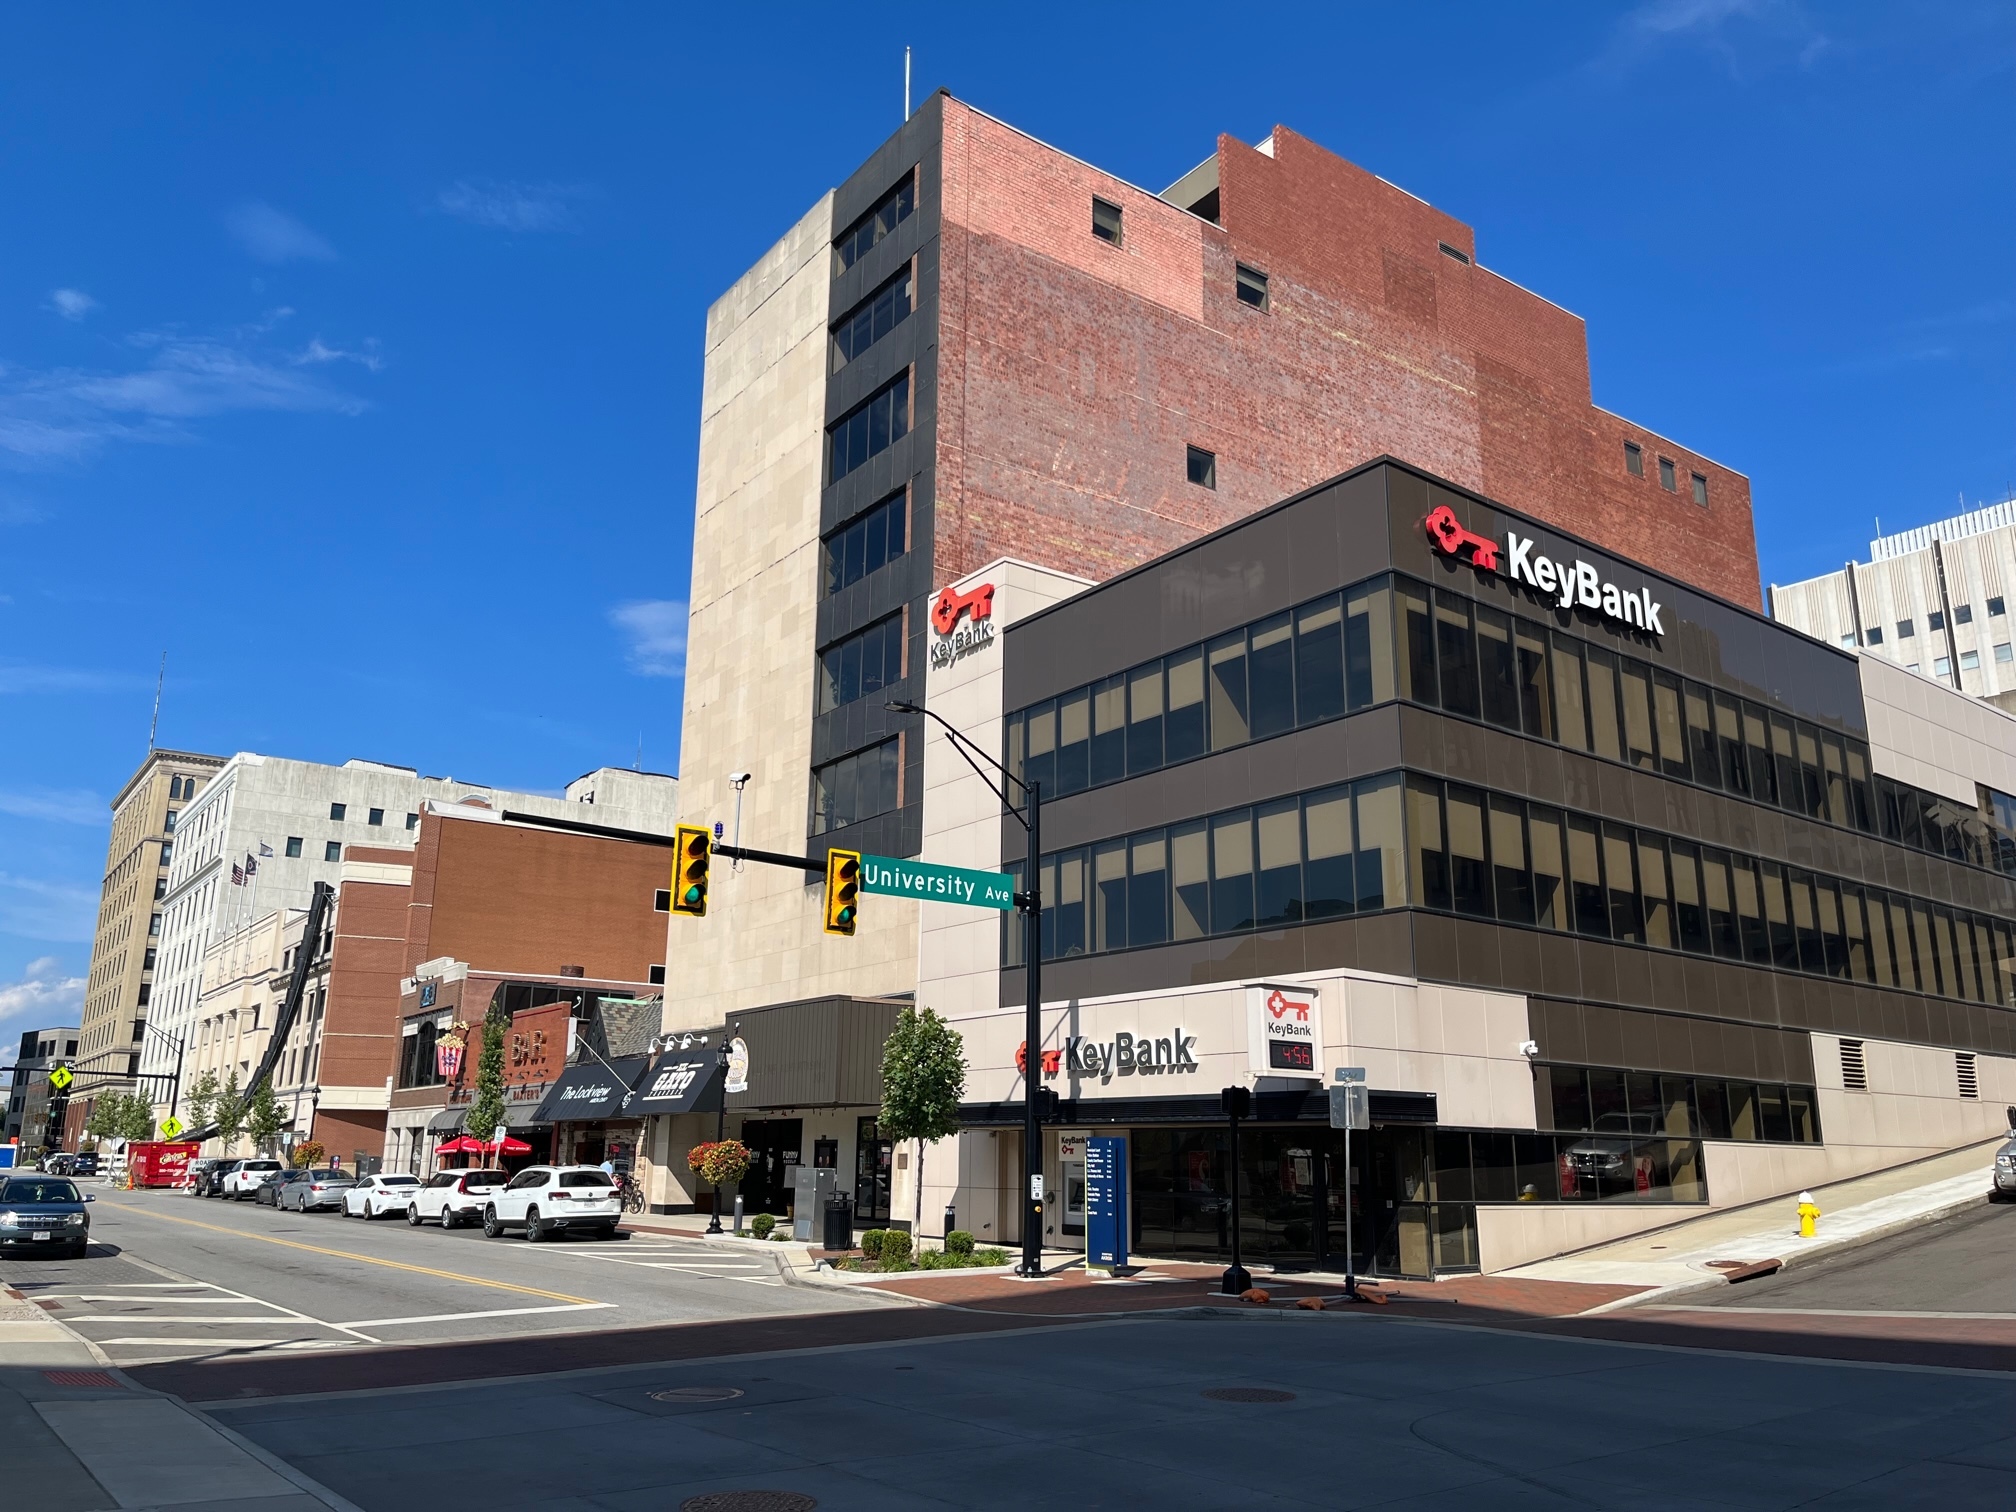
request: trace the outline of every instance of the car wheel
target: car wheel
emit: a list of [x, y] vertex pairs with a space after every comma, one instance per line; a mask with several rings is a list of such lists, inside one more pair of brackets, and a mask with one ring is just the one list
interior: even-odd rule
[[444, 1231], [453, 1229], [459, 1226], [459, 1220], [455, 1212], [451, 1207], [444, 1206], [439, 1219], [440, 1226]]
[[498, 1219], [494, 1204], [486, 1206], [483, 1216], [483, 1232], [487, 1238], [496, 1238], [503, 1236], [504, 1230]]
[[417, 1205], [409, 1204], [406, 1215], [409, 1226], [417, 1228], [422, 1225], [422, 1220]]
[[542, 1225], [538, 1209], [533, 1207], [528, 1209], [526, 1221], [526, 1238], [528, 1242], [542, 1242], [549, 1236]]

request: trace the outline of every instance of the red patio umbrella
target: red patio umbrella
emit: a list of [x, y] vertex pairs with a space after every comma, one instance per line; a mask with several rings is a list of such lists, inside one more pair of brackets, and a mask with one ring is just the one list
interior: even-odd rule
[[531, 1145], [521, 1140], [507, 1136], [501, 1141], [483, 1141], [467, 1134], [437, 1146], [435, 1154], [440, 1155], [469, 1154], [486, 1154], [494, 1152], [500, 1155], [522, 1155], [531, 1153]]

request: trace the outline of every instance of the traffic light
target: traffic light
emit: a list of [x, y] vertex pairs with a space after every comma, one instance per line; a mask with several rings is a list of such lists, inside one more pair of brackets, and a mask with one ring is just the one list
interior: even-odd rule
[[829, 850], [824, 895], [824, 931], [830, 934], [853, 936], [856, 930], [861, 854], [853, 851]]
[[708, 876], [711, 859], [711, 836], [707, 828], [680, 824], [676, 829], [676, 849], [671, 904], [672, 913], [704, 918], [707, 911]]

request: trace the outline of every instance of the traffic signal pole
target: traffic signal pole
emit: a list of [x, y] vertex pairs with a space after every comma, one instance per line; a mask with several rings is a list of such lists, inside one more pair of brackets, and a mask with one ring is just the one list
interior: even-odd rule
[[1021, 900], [1025, 923], [1025, 962], [1026, 984], [1024, 1080], [1025, 1086], [1024, 1137], [1026, 1184], [1024, 1199], [1022, 1257], [1017, 1274], [1030, 1279], [1042, 1275], [1042, 1169], [1039, 1100], [1041, 1073], [1041, 903], [1039, 886], [1040, 836], [1040, 783], [1025, 784], [1027, 846], [1026, 889]]

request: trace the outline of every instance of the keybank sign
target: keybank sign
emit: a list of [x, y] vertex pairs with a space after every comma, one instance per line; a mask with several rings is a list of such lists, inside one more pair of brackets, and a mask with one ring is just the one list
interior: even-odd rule
[[1503, 551], [1496, 542], [1463, 528], [1447, 505], [1438, 507], [1426, 518], [1426, 531], [1439, 552], [1461, 560], [1465, 553], [1479, 570], [1497, 571], [1553, 597], [1560, 609], [1584, 608], [1657, 636], [1664, 636], [1661, 608], [1648, 586], [1629, 590], [1603, 577], [1597, 567], [1579, 558], [1572, 562], [1548, 557], [1536, 550], [1538, 542], [1508, 529]]

